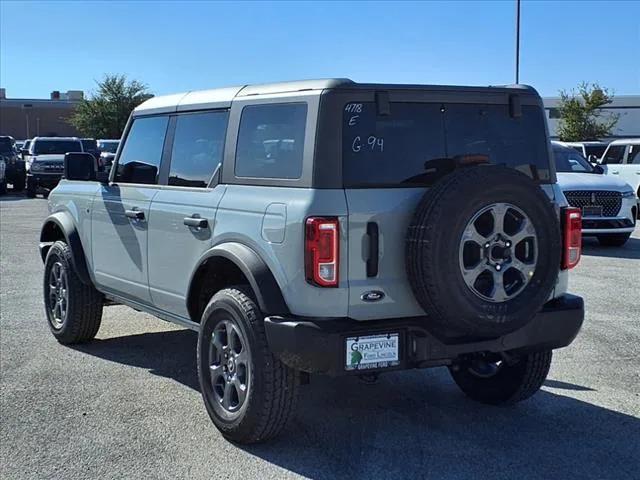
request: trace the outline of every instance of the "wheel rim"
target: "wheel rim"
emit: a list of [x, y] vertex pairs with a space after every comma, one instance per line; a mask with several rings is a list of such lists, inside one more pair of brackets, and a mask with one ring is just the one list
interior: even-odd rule
[[459, 262], [463, 280], [469, 289], [476, 295], [486, 301], [497, 303], [507, 302], [522, 293], [534, 275], [538, 257], [538, 240], [534, 226], [529, 217], [520, 209], [509, 203], [494, 203], [478, 211], [467, 224], [463, 232], [459, 250]]
[[61, 262], [54, 262], [49, 273], [48, 288], [48, 306], [50, 314], [51, 323], [55, 329], [59, 329], [63, 326], [67, 316], [68, 308], [68, 286], [67, 275], [64, 267]]
[[237, 325], [231, 320], [222, 320], [216, 326], [211, 335], [209, 350], [209, 361], [210, 379], [213, 392], [213, 405], [219, 414], [226, 416], [237, 416], [247, 399], [250, 387], [251, 371], [247, 342]]

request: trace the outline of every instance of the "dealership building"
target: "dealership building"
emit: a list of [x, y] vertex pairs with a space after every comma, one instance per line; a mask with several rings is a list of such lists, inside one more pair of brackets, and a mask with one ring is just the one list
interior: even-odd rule
[[0, 88], [0, 135], [9, 135], [19, 140], [40, 136], [75, 136], [79, 135], [78, 131], [69, 123], [69, 119], [80, 101], [84, 98], [84, 92], [76, 90], [71, 90], [66, 92], [52, 91], [49, 99], [11, 98], [7, 98], [7, 93], [4, 88]]
[[[635, 138], [640, 137], [640, 95], [619, 95], [614, 97], [613, 102], [601, 110], [603, 118], [607, 118], [612, 115], [618, 115], [618, 121], [611, 136], [601, 140], [612, 140], [618, 138]], [[551, 138], [557, 138], [557, 127], [560, 116], [558, 109], [560, 97], [548, 97], [543, 99], [545, 109]]]

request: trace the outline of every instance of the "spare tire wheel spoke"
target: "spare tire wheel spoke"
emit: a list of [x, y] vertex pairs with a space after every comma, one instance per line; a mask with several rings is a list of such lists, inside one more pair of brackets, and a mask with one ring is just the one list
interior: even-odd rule
[[504, 234], [504, 226], [505, 216], [509, 207], [503, 203], [499, 203], [494, 205], [491, 211], [494, 218], [494, 234]]
[[491, 298], [496, 302], [501, 302], [507, 300], [509, 296], [506, 291], [504, 285], [504, 279], [503, 272], [499, 271], [492, 271], [493, 281], [494, 285], [493, 286]]
[[510, 236], [511, 242], [512, 240], [513, 245], [516, 245], [526, 238], [529, 238], [535, 235], [535, 231], [530, 221], [525, 217], [522, 221], [521, 226], [518, 232]]

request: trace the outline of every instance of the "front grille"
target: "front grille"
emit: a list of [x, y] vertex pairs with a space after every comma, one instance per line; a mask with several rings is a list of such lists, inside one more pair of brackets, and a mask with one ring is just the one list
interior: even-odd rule
[[50, 172], [62, 172], [64, 169], [64, 165], [56, 162], [57, 163], [45, 163], [44, 168], [45, 171]]
[[592, 206], [602, 206], [603, 217], [613, 217], [617, 216], [620, 210], [622, 201], [622, 197], [620, 192], [610, 191], [588, 190], [582, 190], [578, 191], [565, 191], [565, 196], [569, 204], [574, 207], [580, 208]]

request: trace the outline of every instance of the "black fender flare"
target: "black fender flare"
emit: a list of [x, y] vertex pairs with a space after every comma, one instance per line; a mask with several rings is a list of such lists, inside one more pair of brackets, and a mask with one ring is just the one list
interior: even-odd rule
[[205, 252], [199, 260], [197, 266], [194, 270], [189, 281], [187, 305], [191, 305], [193, 283], [204, 264], [214, 258], [223, 258], [234, 263], [247, 279], [256, 297], [257, 302], [264, 315], [285, 315], [290, 313], [280, 288], [273, 274], [267, 265], [254, 250], [243, 244], [235, 242], [227, 242], [215, 246]]
[[44, 220], [40, 235], [40, 242], [39, 247], [42, 260], [44, 263], [49, 249], [57, 239], [58, 241], [56, 230], [60, 231], [64, 237], [65, 242], [69, 245], [72, 253], [72, 265], [76, 273], [82, 282], [88, 285], [93, 285], [90, 277], [84, 251], [78, 231], [71, 215], [65, 212], [57, 212], [50, 215]]

